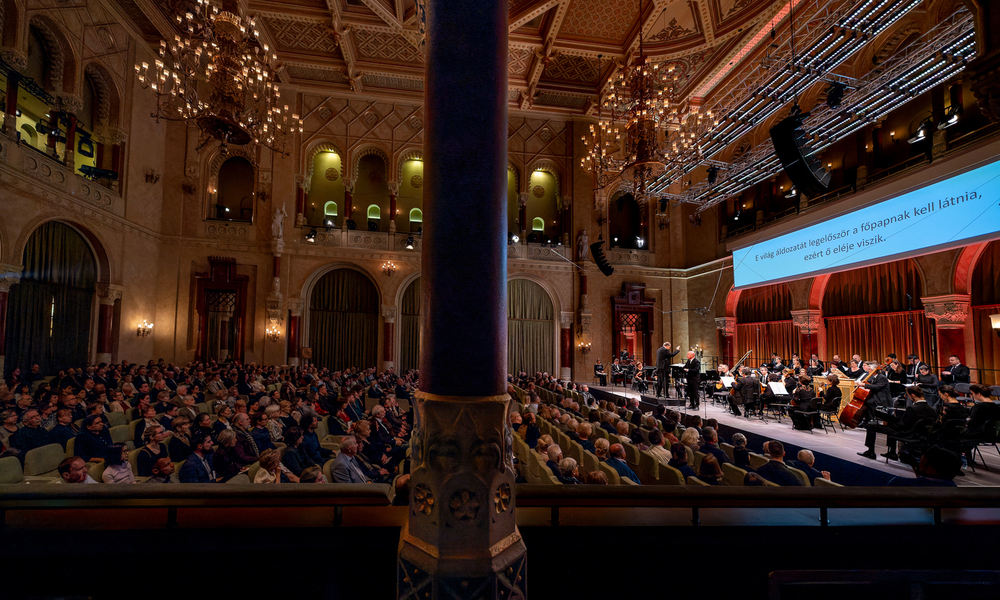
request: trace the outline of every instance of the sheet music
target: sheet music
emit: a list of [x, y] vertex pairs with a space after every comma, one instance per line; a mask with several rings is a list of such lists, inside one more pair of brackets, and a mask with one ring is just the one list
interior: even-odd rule
[[789, 395], [785, 386], [783, 382], [768, 382], [769, 387], [775, 395], [782, 395], [786, 396]]
[[735, 379], [734, 377], [728, 377], [724, 376], [719, 379], [727, 390], [732, 387], [734, 383]]

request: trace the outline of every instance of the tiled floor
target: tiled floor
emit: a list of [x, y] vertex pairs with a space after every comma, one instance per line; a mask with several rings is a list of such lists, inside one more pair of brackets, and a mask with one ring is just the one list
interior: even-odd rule
[[[886, 472], [893, 475], [912, 476], [913, 472], [909, 466], [896, 461], [872, 460], [861, 457], [856, 453], [864, 451], [865, 430], [859, 429], [842, 431], [838, 425], [836, 432], [824, 433], [822, 429], [817, 429], [812, 432], [794, 430], [787, 416], [779, 422], [770, 418], [765, 421], [733, 416], [727, 409], [704, 400], [698, 413], [703, 419], [714, 418], [721, 424], [769, 438], [803, 447], [847, 461]], [[992, 447], [981, 449], [990, 471], [983, 469], [979, 463], [974, 473], [971, 468], [964, 469], [965, 476], [955, 479], [959, 486], [1000, 486], [1000, 457]], [[618, 388], [593, 386], [589, 387], [632, 397], [639, 397], [636, 393]], [[886, 451], [885, 436], [879, 433], [876, 443], [876, 452], [880, 454]], [[760, 451], [759, 447], [750, 450]]]

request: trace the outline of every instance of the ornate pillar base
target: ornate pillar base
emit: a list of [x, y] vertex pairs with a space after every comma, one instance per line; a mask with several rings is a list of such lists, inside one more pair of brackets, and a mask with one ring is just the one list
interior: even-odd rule
[[514, 508], [514, 475], [512, 459], [512, 436], [506, 417], [510, 404], [510, 396], [473, 397], [441, 396], [420, 391], [415, 394], [416, 427], [411, 441], [412, 457], [408, 520], [401, 533], [397, 563], [398, 598], [488, 598], [521, 599], [526, 597], [526, 549], [515, 523]]

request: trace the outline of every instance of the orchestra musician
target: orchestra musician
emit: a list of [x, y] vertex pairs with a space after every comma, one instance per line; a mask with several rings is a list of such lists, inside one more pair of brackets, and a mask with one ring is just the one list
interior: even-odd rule
[[818, 422], [818, 414], [814, 415], [806, 415], [801, 413], [810, 412], [815, 412], [816, 408], [815, 404], [816, 400], [815, 392], [812, 386], [810, 377], [806, 375], [801, 375], [797, 381], [797, 385], [792, 393], [792, 397], [788, 411], [795, 429], [804, 430], [810, 430], [815, 426], [821, 426]]
[[679, 349], [671, 351], [671, 344], [665, 341], [661, 347], [657, 349], [655, 366], [657, 371], [656, 395], [659, 397], [661, 392], [665, 396], [669, 395], [667, 387], [669, 379], [667, 370], [670, 368], [670, 360], [680, 352]]
[[927, 364], [921, 362], [917, 354], [910, 353], [906, 358], [908, 362], [906, 369], [907, 376], [910, 383], [915, 383], [917, 378], [920, 374], [921, 367]]
[[[880, 371], [873, 375], [862, 385], [871, 391], [865, 402], [869, 409], [865, 414], [865, 418], [870, 418], [875, 412], [875, 408], [886, 409], [892, 407], [892, 399], [889, 388], [889, 381], [885, 374]], [[874, 361], [867, 361], [863, 363], [863, 368], [866, 374], [876, 369], [881, 365]]]
[[832, 360], [830, 364], [830, 372], [835, 372], [835, 370], [841, 373], [846, 374], [848, 370], [848, 366], [844, 363], [840, 359], [839, 355], [834, 355]]
[[935, 409], [941, 409], [941, 398], [938, 393], [939, 383], [937, 376], [930, 372], [930, 366], [921, 362], [919, 366], [918, 373], [914, 382], [920, 386], [924, 393], [925, 400]]
[[694, 351], [688, 351], [687, 358], [683, 368], [686, 379], [686, 389], [690, 404], [690, 409], [698, 410], [700, 403], [699, 393], [701, 376], [701, 368], [700, 361], [697, 359]]
[[621, 365], [620, 361], [617, 357], [611, 366], [611, 371], [612, 383], [616, 382], [620, 377], [624, 383], [625, 371], [623, 365]]
[[948, 357], [950, 365], [946, 370], [942, 371], [940, 380], [942, 384], [954, 385], [956, 383], [971, 383], [971, 375], [969, 367], [961, 364], [958, 356], [954, 354]]
[[810, 364], [812, 365], [812, 361], [817, 361], [815, 366], [819, 367], [821, 373], [825, 371], [825, 367], [823, 362], [816, 353], [812, 353], [810, 360]]
[[839, 414], [842, 396], [842, 392], [839, 386], [839, 378], [836, 373], [832, 372], [826, 376], [827, 383], [822, 396], [822, 403], [819, 407], [819, 410], [827, 412], [834, 412]]
[[862, 368], [860, 363], [853, 359], [849, 362], [849, 367], [844, 372], [847, 377], [854, 380], [857, 380], [866, 373]]
[[759, 383], [757, 379], [751, 376], [751, 369], [743, 366], [740, 370], [740, 377], [734, 382], [733, 387], [736, 393], [730, 395], [729, 402], [732, 413], [736, 416], [742, 416], [740, 406], [743, 406], [752, 401], [754, 393], [759, 391]]
[[[898, 460], [896, 449], [897, 438], [906, 436], [922, 420], [927, 419], [936, 420], [937, 414], [935, 410], [928, 405], [924, 399], [922, 390], [918, 387], [910, 387], [905, 391], [914, 402], [906, 410], [903, 416], [895, 426], [870, 423], [866, 426], [866, 437], [865, 444], [867, 451], [857, 453], [864, 458], [877, 459], [874, 449], [877, 433], [881, 432], [887, 434], [887, 452], [881, 456], [893, 460]], [[873, 379], [877, 377], [886, 378], [879, 373]]]
[[901, 363], [897, 360], [893, 360], [890, 364], [886, 376], [889, 382], [889, 390], [892, 398], [896, 398], [905, 393], [905, 384], [907, 381], [907, 375], [905, 370]]
[[601, 386], [607, 386], [607, 374], [605, 373], [604, 366], [602, 363], [600, 358], [598, 358], [596, 363], [594, 366], [594, 376], [598, 379]]

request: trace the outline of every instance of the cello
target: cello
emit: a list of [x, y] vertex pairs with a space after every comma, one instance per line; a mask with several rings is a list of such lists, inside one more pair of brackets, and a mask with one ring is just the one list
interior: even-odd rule
[[849, 403], [843, 408], [838, 418], [841, 424], [853, 429], [859, 427], [864, 416], [867, 410], [866, 400], [872, 391], [864, 387], [870, 378], [885, 368], [889, 363], [887, 358], [887, 362], [869, 371], [865, 376], [858, 384]]

